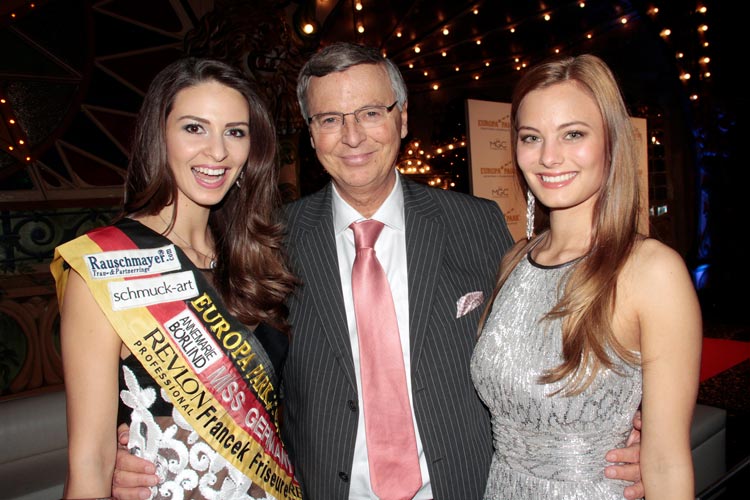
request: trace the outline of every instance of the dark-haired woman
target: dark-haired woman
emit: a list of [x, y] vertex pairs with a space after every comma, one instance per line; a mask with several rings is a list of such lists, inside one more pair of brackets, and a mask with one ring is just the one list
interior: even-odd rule
[[127, 178], [123, 216], [111, 226], [94, 230], [57, 248], [52, 270], [57, 282], [61, 316], [61, 338], [68, 408], [69, 467], [65, 490], [66, 499], [110, 497], [116, 450], [115, 431], [118, 421], [130, 424], [130, 451], [156, 463], [161, 485], [152, 488], [152, 498], [202, 499], [298, 498], [294, 473], [278, 433], [279, 378], [287, 346], [284, 302], [296, 282], [286, 266], [281, 248], [282, 229], [275, 219], [278, 205], [275, 131], [267, 111], [240, 71], [212, 59], [183, 58], [163, 69], [150, 85], [138, 117]]

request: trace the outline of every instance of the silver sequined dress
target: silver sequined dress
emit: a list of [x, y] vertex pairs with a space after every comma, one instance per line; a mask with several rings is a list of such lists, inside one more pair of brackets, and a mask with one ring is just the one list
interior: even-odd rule
[[528, 256], [521, 260], [501, 290], [475, 349], [471, 363], [471, 373], [477, 391], [491, 412], [495, 451], [484, 496], [485, 500], [564, 499], [620, 499], [627, 483], [604, 478], [605, 455], [608, 450], [623, 446], [632, 427], [632, 418], [641, 401], [642, 383], [640, 366], [630, 366], [614, 355], [620, 374], [604, 369], [581, 395], [570, 397], [546, 395], [560, 387], [561, 383], [541, 385], [536, 381], [543, 369], [555, 366], [561, 361], [561, 321], [538, 323], [539, 319], [557, 303], [559, 283], [563, 282], [575, 263], [551, 267], [539, 265]]

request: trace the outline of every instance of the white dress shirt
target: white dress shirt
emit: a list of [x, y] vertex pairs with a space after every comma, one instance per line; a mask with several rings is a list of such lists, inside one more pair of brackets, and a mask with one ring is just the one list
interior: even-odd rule
[[[407, 381], [407, 386], [412, 412], [423, 485], [413, 499], [431, 499], [432, 493], [422, 443], [414, 415], [411, 386], [411, 363], [409, 335], [409, 311], [404, 206], [403, 193], [398, 173], [393, 190], [386, 200], [371, 218], [383, 223], [384, 227], [375, 245], [375, 252], [386, 274], [393, 295]], [[351, 274], [356, 253], [353, 232], [348, 225], [365, 219], [360, 213], [341, 198], [334, 186], [332, 200], [333, 220], [341, 281], [357, 384], [359, 415], [357, 436], [355, 446], [349, 498], [353, 500], [378, 500], [377, 496], [372, 492], [365, 432], [360, 369], [359, 347], [351, 284]]]

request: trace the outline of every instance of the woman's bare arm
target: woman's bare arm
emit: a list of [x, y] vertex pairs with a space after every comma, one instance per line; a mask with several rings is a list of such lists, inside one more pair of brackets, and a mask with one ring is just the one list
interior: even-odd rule
[[98, 498], [110, 496], [116, 449], [114, 440], [118, 405], [118, 378], [117, 374], [121, 345], [120, 340], [96, 302], [81, 276], [71, 270], [61, 308], [61, 342], [67, 406], [68, 446], [68, 471], [64, 496], [71, 498]]
[[693, 468], [690, 444], [690, 428], [698, 390], [702, 335], [702, 325], [700, 308], [692, 282], [682, 258], [670, 248], [653, 240], [646, 240], [638, 248], [635, 272], [630, 274], [637, 283], [634, 288], [637, 292], [635, 305], [638, 313], [643, 372], [643, 440], [641, 450], [641, 470], [646, 496], [650, 498], [692, 500], [694, 496]]

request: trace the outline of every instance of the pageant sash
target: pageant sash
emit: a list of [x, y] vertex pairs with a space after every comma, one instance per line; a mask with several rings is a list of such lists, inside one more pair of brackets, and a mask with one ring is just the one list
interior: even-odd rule
[[94, 230], [57, 248], [50, 268], [56, 280], [58, 297], [61, 305], [70, 267], [83, 277], [98, 304], [122, 340], [150, 374], [169, 395], [172, 403], [205, 441], [218, 453], [276, 499], [301, 499], [301, 491], [294, 477], [294, 471], [280, 437], [278, 425], [278, 377], [260, 342], [226, 310], [221, 299], [200, 270], [170, 241], [136, 221], [125, 219], [112, 226]]

